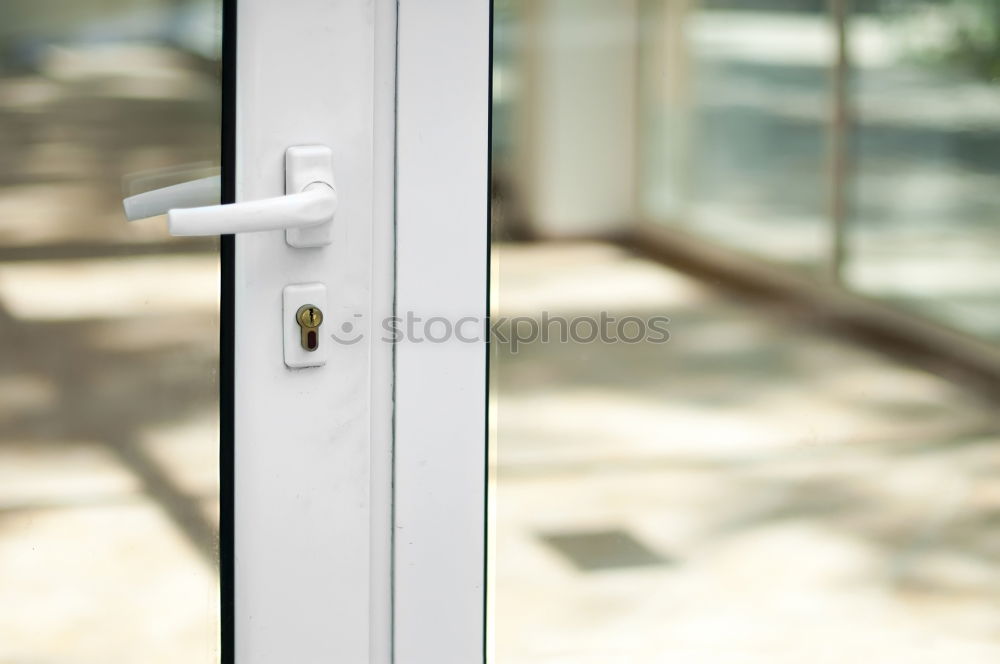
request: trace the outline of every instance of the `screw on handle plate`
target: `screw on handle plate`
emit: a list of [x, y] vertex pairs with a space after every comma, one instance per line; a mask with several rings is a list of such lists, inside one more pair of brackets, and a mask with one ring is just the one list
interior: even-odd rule
[[300, 307], [296, 313], [296, 321], [300, 327], [301, 331], [301, 343], [303, 348], [307, 351], [316, 351], [319, 345], [319, 338], [318, 329], [322, 323], [323, 319], [322, 311], [314, 305], [307, 304]]

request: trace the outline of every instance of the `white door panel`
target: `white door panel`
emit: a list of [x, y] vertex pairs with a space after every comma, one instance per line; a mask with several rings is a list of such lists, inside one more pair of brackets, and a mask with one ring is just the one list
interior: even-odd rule
[[[282, 230], [237, 236], [235, 252], [235, 654], [238, 663], [285, 661], [463, 663], [481, 660], [484, 652], [485, 435], [486, 341], [425, 345], [389, 342], [383, 325], [388, 318], [414, 312], [485, 321], [487, 307], [490, 6], [485, 0], [391, 3], [240, 0], [237, 52], [237, 202], [284, 194], [284, 152], [292, 145], [319, 145], [331, 148], [338, 203], [330, 246], [298, 250], [287, 245]], [[282, 291], [294, 284], [325, 284], [327, 306], [321, 335], [327, 354], [323, 367], [289, 370], [282, 361]]]

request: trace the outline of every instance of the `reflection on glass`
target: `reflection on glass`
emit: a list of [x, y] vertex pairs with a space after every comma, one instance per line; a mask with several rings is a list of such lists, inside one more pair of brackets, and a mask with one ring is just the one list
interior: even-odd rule
[[219, 167], [219, 6], [215, 0], [7, 0], [0, 8], [0, 335], [0, 607], [0, 662], [215, 662], [218, 657], [218, 420], [215, 375], [218, 358], [218, 256], [214, 241], [169, 239], [161, 223], [126, 224], [121, 199], [151, 186], [130, 176], [195, 164], [210, 171]]
[[643, 214], [726, 246], [786, 264], [817, 269], [826, 264], [828, 251], [826, 162], [827, 124], [830, 113], [829, 73], [834, 51], [834, 36], [824, 3], [811, 0], [772, 2], [733, 0], [646, 0], [641, 4], [642, 158], [645, 169], [640, 195]]
[[880, 2], [869, 12], [856, 11], [850, 23], [856, 124], [853, 141], [855, 151], [854, 200], [846, 278], [851, 287], [991, 341], [1000, 341], [1000, 88], [1000, 4], [990, 0], [952, 0], [935, 2]]

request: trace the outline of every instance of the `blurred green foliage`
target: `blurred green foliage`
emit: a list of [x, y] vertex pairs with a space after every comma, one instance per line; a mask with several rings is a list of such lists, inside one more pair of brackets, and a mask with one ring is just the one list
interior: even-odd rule
[[935, 60], [969, 69], [978, 75], [991, 79], [1000, 79], [1000, 0], [883, 0], [883, 11], [891, 14], [902, 15], [929, 14], [942, 24], [945, 38], [935, 46], [914, 54], [925, 60]]
[[1000, 79], [1000, 0], [697, 0], [697, 6], [703, 9], [714, 10], [816, 14], [828, 13], [833, 2], [844, 2], [853, 16], [879, 16], [889, 21], [898, 22], [902, 33], [927, 25], [921, 19], [929, 19], [940, 28], [932, 44], [921, 40], [915, 35], [904, 35], [904, 40], [920, 45], [914, 47], [910, 55], [919, 61], [959, 66], [990, 79]]

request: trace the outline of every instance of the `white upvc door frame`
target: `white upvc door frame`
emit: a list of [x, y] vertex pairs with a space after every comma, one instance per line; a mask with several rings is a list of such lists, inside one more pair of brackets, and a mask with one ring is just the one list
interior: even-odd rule
[[[387, 343], [382, 322], [408, 313], [485, 320], [487, 309], [490, 2], [479, 0], [226, 0], [235, 34], [233, 181], [236, 202], [283, 195], [285, 149], [298, 145], [330, 146], [339, 203], [331, 246], [298, 250], [287, 245], [283, 230], [240, 234], [230, 241], [231, 308], [232, 423], [230, 481], [231, 496], [223, 496], [222, 537], [224, 604], [223, 661], [240, 664], [317, 663], [470, 664], [484, 659], [484, 591], [486, 434], [486, 343]], [[326, 366], [291, 370], [283, 364], [282, 289], [290, 284], [325, 283], [328, 295], [321, 341], [329, 344]], [[334, 343], [328, 333], [350, 329], [357, 343]]]
[[[483, 340], [488, 334], [490, 85], [492, 7], [488, 0], [400, 0], [398, 16], [396, 238], [396, 316], [443, 317], [454, 324], [463, 319], [483, 320]], [[395, 347], [395, 446], [394, 637], [396, 664], [469, 664], [485, 660], [485, 558], [487, 442], [487, 343], [469, 343], [454, 337], [444, 344], [405, 339]]]

